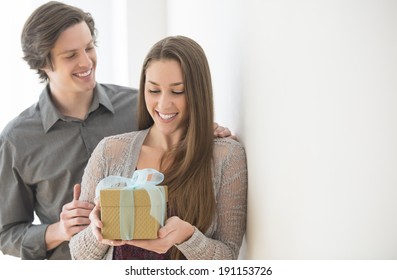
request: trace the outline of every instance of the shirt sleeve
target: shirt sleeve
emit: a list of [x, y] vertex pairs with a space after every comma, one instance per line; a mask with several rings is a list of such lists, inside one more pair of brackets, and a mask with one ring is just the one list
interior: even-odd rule
[[228, 147], [224, 156], [217, 154], [214, 156], [223, 158], [221, 165], [220, 171], [215, 170], [215, 176], [219, 176], [220, 180], [220, 187], [216, 199], [216, 228], [211, 237], [207, 236], [196, 228], [192, 237], [183, 243], [175, 246], [185, 255], [186, 259], [215, 259], [213, 260], [237, 259], [242, 242], [246, 229], [247, 203], [247, 169], [245, 152], [241, 144], [233, 140], [226, 140], [226, 146]]
[[47, 224], [33, 225], [34, 217], [34, 186], [30, 186], [24, 182], [24, 180], [19, 172], [19, 166], [17, 160], [17, 150], [15, 146], [1, 137], [0, 142], [0, 222], [0, 250], [5, 254], [10, 255], [24, 259], [46, 259], [47, 253], [45, 239], [45, 232], [48, 226]]

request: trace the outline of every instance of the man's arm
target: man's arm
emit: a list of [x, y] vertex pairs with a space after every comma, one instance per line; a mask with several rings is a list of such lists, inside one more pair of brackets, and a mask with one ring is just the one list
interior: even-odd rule
[[0, 142], [0, 250], [5, 254], [20, 257], [34, 255], [39, 259], [44, 259], [46, 256], [46, 246], [43, 238], [48, 225], [32, 225], [34, 218], [34, 188], [25, 183], [19, 171], [20, 168], [16, 159], [17, 153], [16, 147], [5, 139], [1, 139]]

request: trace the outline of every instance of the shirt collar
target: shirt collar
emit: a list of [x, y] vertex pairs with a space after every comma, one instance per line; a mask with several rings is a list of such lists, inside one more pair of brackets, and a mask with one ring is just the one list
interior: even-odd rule
[[[99, 104], [103, 105], [105, 108], [114, 114], [115, 112], [113, 105], [110, 100], [108, 95], [107, 95], [105, 90], [103, 86], [101, 84], [97, 83], [95, 88], [94, 91], [94, 100], [97, 100], [98, 100]], [[96, 98], [97, 96], [97, 99]], [[94, 105], [94, 102], [93, 103]]]
[[[39, 101], [40, 112], [43, 126], [43, 127], [46, 134], [52, 126], [59, 120], [71, 120], [61, 114], [53, 103], [50, 96], [50, 91], [48, 83], [47, 86], [43, 90], [40, 96]], [[97, 83], [94, 89], [94, 96], [93, 101], [90, 107], [89, 112], [90, 113], [98, 109], [100, 104], [104, 106], [108, 110], [114, 114], [115, 113], [114, 108], [102, 85]]]

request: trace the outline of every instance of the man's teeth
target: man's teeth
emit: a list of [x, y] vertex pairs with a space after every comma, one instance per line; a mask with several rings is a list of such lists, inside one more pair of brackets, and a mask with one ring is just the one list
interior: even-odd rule
[[75, 75], [79, 77], [85, 77], [91, 74], [92, 70], [91, 69], [87, 71], [82, 73], [76, 73]]
[[175, 115], [176, 117], [176, 113], [172, 114], [165, 114], [159, 113], [159, 115], [162, 119], [167, 120], [168, 120], [174, 117]]

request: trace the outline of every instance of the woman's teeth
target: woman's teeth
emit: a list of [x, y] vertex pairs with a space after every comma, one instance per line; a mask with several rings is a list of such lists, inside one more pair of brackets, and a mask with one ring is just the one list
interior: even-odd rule
[[175, 115], [176, 117], [176, 113], [172, 114], [166, 114], [158, 113], [161, 118], [165, 120], [168, 120], [174, 117]]

